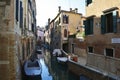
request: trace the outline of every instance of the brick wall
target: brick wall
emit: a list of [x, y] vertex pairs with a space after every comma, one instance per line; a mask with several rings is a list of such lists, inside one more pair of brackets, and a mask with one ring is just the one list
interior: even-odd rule
[[[19, 55], [20, 51], [21, 53], [20, 49], [17, 48], [21, 46], [20, 43], [20, 38], [19, 36], [21, 35], [17, 34], [17, 30], [15, 33], [14, 28], [15, 28], [14, 23], [15, 25], [14, 20], [15, 22], [14, 17], [14, 13], [13, 15], [14, 9], [14, 4], [13, 6], [14, 0], [2, 0], [2, 2], [0, 2], [0, 80], [21, 80], [20, 65], [19, 59], [20, 55], [19, 57], [20, 53]], [[15, 37], [18, 36], [17, 38]]]
[[74, 44], [74, 54], [78, 55], [80, 57], [87, 57], [86, 48], [86, 42], [85, 41], [81, 42], [80, 43], [79, 39], [71, 38], [69, 38], [69, 52], [72, 53], [71, 50], [72, 52], [72, 44]]
[[[118, 38], [119, 40], [120, 34], [119, 35], [120, 30], [119, 25], [120, 27], [120, 23], [118, 20], [117, 23], [117, 32], [115, 33], [108, 33], [102, 34], [101, 31], [101, 15], [105, 14], [102, 12], [116, 7], [118, 12], [117, 21], [120, 17], [120, 8], [119, 3], [120, 5], [120, 0], [112, 1], [114, 0], [100, 0], [102, 1], [96, 0], [92, 0], [92, 3], [87, 6], [86, 7], [86, 17], [88, 17], [92, 15], [95, 15], [94, 20], [93, 34], [91, 35], [87, 35], [86, 38], [86, 43], [87, 47], [90, 46], [91, 46], [95, 49], [94, 50], [93, 54], [88, 54], [87, 65], [95, 69], [97, 69], [104, 72], [105, 70], [108, 75], [115, 75], [119, 77], [119, 69], [118, 67], [120, 63], [119, 64], [120, 58], [120, 50], [119, 43], [112, 43], [112, 39], [114, 38]], [[107, 57], [105, 54], [105, 49], [107, 48], [114, 49], [114, 53], [112, 54], [116, 54], [112, 57]], [[100, 23], [100, 25], [97, 25], [97, 23]]]

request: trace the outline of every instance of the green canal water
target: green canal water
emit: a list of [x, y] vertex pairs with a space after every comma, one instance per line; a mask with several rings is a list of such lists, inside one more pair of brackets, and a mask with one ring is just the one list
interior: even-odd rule
[[[69, 71], [68, 68], [67, 64], [62, 64], [58, 63], [55, 57], [51, 56], [51, 53], [49, 51], [45, 51], [44, 54], [44, 60], [41, 60], [41, 62], [43, 66], [42, 80], [75, 80], [79, 80], [79, 76], [77, 76]], [[47, 77], [48, 74], [48, 79]], [[46, 75], [46, 79], [45, 78]]]

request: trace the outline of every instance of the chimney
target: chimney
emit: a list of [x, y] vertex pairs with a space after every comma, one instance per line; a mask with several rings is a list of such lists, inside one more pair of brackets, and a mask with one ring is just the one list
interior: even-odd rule
[[72, 11], [72, 8], [70, 8], [70, 11]]
[[58, 9], [59, 13], [61, 10], [61, 6], [58, 7], [59, 11]]
[[48, 20], [48, 26], [50, 23], [50, 17]]
[[75, 8], [75, 13], [78, 13], [78, 8]]

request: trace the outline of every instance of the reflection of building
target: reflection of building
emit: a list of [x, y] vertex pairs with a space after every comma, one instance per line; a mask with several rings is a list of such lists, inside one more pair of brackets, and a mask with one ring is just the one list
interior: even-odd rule
[[51, 32], [49, 33], [53, 34], [51, 38], [52, 39], [51, 42], [54, 47], [53, 49], [56, 48], [64, 49], [67, 53], [68, 49], [68, 39], [69, 35], [74, 35], [76, 33], [77, 29], [80, 29], [78, 28], [82, 27], [82, 17], [83, 19], [82, 14], [78, 13], [78, 12], [77, 8], [73, 10], [72, 9], [71, 7], [70, 10], [70, 11], [61, 10], [61, 7], [59, 7], [59, 12], [55, 18], [50, 22], [49, 27], [52, 29], [50, 30]]
[[[34, 34], [36, 25], [35, 22], [36, 8], [35, 4], [35, 0], [1, 0], [0, 3], [0, 80], [21, 80], [21, 68], [20, 66], [23, 61], [32, 53], [32, 49], [34, 49], [35, 39]], [[29, 30], [28, 28], [29, 25]], [[28, 15], [29, 13], [29, 17]]]
[[115, 78], [115, 80], [119, 80], [120, 78], [120, 44], [120, 0], [112, 1], [114, 0], [87, 0], [86, 3], [86, 17], [87, 17], [85, 21], [85, 29], [87, 49], [88, 57], [87, 61], [87, 65], [97, 70], [99, 70], [104, 76], [108, 76], [112, 78]]

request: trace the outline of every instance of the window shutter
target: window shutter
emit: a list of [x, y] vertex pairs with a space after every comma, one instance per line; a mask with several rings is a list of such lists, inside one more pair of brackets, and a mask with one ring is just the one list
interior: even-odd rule
[[86, 6], [88, 6], [91, 2], [92, 4], [92, 0], [86, 0]]
[[23, 12], [22, 1], [20, 1], [20, 26], [22, 29], [23, 25]]
[[64, 24], [64, 14], [62, 17], [62, 21]]
[[93, 18], [91, 18], [90, 21], [90, 34], [93, 34]]
[[90, 0], [86, 0], [86, 6], [88, 6], [89, 2], [88, 1]]
[[32, 22], [32, 32], [34, 32], [34, 24]]
[[16, 0], [16, 19], [18, 22], [18, 17], [19, 5], [19, 0]]
[[85, 29], [85, 35], [88, 35], [88, 25], [87, 20], [84, 21]]
[[113, 11], [112, 15], [113, 13], [113, 32], [115, 32], [116, 34], [117, 30], [117, 14], [118, 12], [117, 11]]
[[106, 20], [105, 15], [101, 15], [101, 32], [103, 35], [106, 31]]
[[92, 3], [92, 0], [89, 0], [89, 3]]

